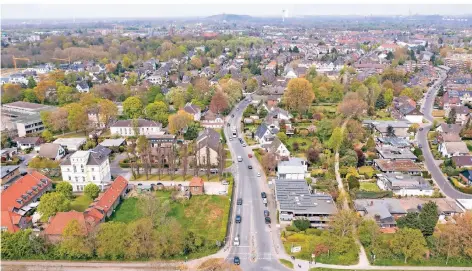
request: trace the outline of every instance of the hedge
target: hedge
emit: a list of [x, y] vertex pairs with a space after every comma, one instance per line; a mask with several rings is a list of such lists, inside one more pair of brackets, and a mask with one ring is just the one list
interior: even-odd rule
[[472, 194], [472, 186], [469, 186], [465, 187], [461, 185], [457, 179], [453, 178], [449, 178], [450, 181], [453, 186], [458, 190], [464, 193], [468, 194]]
[[378, 192], [370, 191], [359, 191], [355, 193], [356, 200], [357, 199], [376, 199], [380, 198], [391, 197], [393, 196], [393, 192], [391, 191], [382, 191]]

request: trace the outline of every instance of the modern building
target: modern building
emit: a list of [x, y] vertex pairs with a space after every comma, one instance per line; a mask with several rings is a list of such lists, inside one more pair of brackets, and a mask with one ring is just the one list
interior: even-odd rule
[[43, 131], [44, 127], [40, 116], [40, 112], [45, 111], [51, 111], [56, 108], [51, 106], [40, 104], [30, 103], [28, 102], [18, 101], [11, 103], [2, 105], [1, 110], [2, 119], [1, 122], [1, 131], [7, 131], [11, 132], [13, 136], [18, 135], [16, 136], [22, 137]]
[[281, 179], [292, 180], [303, 180], [304, 178], [309, 176], [308, 170], [308, 166], [307, 161], [301, 158], [292, 157], [285, 161], [281, 161], [278, 163], [277, 170], [277, 178]]
[[376, 149], [381, 159], [398, 160], [410, 160], [414, 161], [418, 158], [407, 148], [399, 148], [391, 146], [384, 146], [382, 147], [377, 147]]
[[396, 227], [396, 219], [403, 216], [407, 214], [407, 211], [405, 210], [397, 199], [391, 199], [387, 198], [385, 199], [362, 199], [354, 200], [354, 205], [355, 209], [361, 216], [370, 218], [376, 221], [380, 228], [392, 228]]
[[377, 184], [381, 190], [386, 190], [393, 191], [394, 194], [400, 196], [432, 196], [434, 191], [433, 187], [422, 176], [418, 176], [406, 174], [387, 173], [385, 174], [378, 174], [377, 177], [378, 177]]
[[20, 173], [18, 164], [15, 166], [2, 166], [0, 167], [1, 173], [1, 190], [5, 189], [9, 186], [16, 180], [20, 177]]
[[120, 120], [111, 125], [110, 129], [112, 134], [117, 134], [121, 136], [135, 136], [135, 129], [141, 135], [146, 135], [163, 134], [162, 128], [162, 124], [158, 122], [149, 120], [141, 119], [135, 120], [137, 121], [131, 120]]
[[422, 168], [411, 160], [398, 160], [378, 159], [374, 159], [374, 164], [378, 169], [384, 173], [407, 173], [416, 175], [420, 175], [422, 171]]
[[334, 200], [330, 195], [320, 194], [312, 194], [306, 180], [295, 180], [277, 179], [275, 182], [275, 191], [277, 207], [279, 214], [279, 218], [280, 222], [285, 222], [289, 223], [294, 220], [301, 219], [305, 219], [309, 220], [312, 228], [327, 228], [330, 221], [330, 217], [337, 213], [337, 209]]
[[61, 164], [61, 169], [63, 180], [71, 183], [73, 187], [73, 191], [83, 191], [85, 186], [89, 183], [93, 183], [100, 187], [101, 191], [110, 184], [111, 178], [110, 165], [109, 160], [110, 150], [100, 145], [91, 150], [85, 151], [78, 151], [67, 157]]
[[75, 137], [73, 138], [60, 138], [56, 139], [53, 143], [58, 144], [65, 148], [67, 150], [71, 152], [72, 151], [77, 151], [85, 144], [87, 139], [84, 137]]

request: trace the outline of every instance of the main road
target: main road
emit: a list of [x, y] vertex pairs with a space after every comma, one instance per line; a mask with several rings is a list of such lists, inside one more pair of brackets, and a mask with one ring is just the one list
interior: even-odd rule
[[430, 122], [422, 126], [417, 134], [417, 141], [422, 147], [425, 165], [434, 180], [444, 195], [453, 199], [472, 199], [472, 195], [463, 193], [455, 189], [442, 172], [435, 160], [430, 148], [427, 135], [431, 128], [434, 120], [432, 113], [435, 98], [440, 87], [448, 75], [444, 72], [440, 72], [440, 79], [428, 89], [426, 96], [420, 110], [424, 114], [424, 118]]
[[[265, 225], [264, 210], [269, 210], [264, 204], [261, 197], [261, 192], [268, 193], [269, 206], [274, 206], [273, 197], [269, 196], [270, 194], [265, 177], [255, 156], [249, 158], [248, 156], [252, 151], [249, 146], [244, 147], [238, 138], [244, 138], [241, 128], [241, 120], [244, 109], [250, 104], [250, 97], [237, 104], [228, 117], [229, 126], [224, 127], [224, 133], [235, 164], [233, 173], [235, 178], [234, 201], [238, 199], [242, 199], [242, 205], [238, 205], [233, 201], [233, 211], [230, 223], [232, 223], [229, 237], [231, 244], [227, 261], [233, 262], [235, 255], [241, 259], [241, 270], [283, 270], [287, 268], [280, 264], [275, 252], [276, 244], [279, 240], [274, 240], [276, 236], [273, 232], [275, 229], [275, 223]], [[239, 237], [240, 241], [239, 246], [233, 246], [234, 237]], [[235, 215], [241, 216], [241, 223], [235, 223]], [[272, 221], [276, 220], [275, 213], [270, 213]], [[237, 129], [237, 137], [233, 137], [232, 130]], [[243, 160], [238, 162], [239, 155]], [[247, 168], [252, 165], [252, 169]]]

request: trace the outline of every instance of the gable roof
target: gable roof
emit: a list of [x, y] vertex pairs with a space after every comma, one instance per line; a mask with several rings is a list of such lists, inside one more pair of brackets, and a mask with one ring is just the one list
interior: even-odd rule
[[82, 230], [81, 235], [86, 235], [88, 232], [88, 228], [85, 219], [84, 213], [75, 211], [70, 211], [68, 212], [59, 212], [54, 216], [50, 218], [49, 223], [44, 232], [47, 235], [62, 235], [67, 225], [73, 220], [77, 220]]
[[191, 187], [200, 187], [204, 186], [204, 182], [202, 178], [198, 177], [193, 177], [190, 182], [189, 185]]
[[1, 211], [1, 226], [2, 228], [5, 227], [7, 228], [8, 232], [16, 232], [21, 229], [20, 228], [18, 225], [19, 221], [20, 221], [21, 217], [20, 215], [13, 212], [7, 211]]
[[[142, 127], [162, 127], [162, 124], [158, 122], [144, 119], [137, 119], [137, 127], [141, 128]], [[133, 128], [134, 124], [133, 125], [133, 120], [118, 120], [110, 127], [129, 127]]]
[[[25, 175], [20, 178], [7, 189], [1, 192], [1, 211], [11, 211], [15, 208], [19, 209], [26, 205], [32, 198], [45, 189], [51, 184], [51, 180], [45, 176], [36, 171], [32, 171], [31, 173]], [[21, 199], [21, 203], [17, 201]]]
[[194, 115], [200, 113], [200, 111], [201, 111], [199, 107], [190, 103], [187, 103], [183, 109], [188, 113]]
[[123, 176], [119, 176], [112, 182], [111, 186], [94, 201], [85, 212], [86, 216], [91, 216], [93, 219], [86, 217], [87, 221], [100, 221], [109, 211], [120, 197], [123, 192], [128, 188], [128, 182]]
[[52, 159], [57, 157], [58, 152], [59, 148], [61, 148], [61, 146], [60, 144], [50, 143], [45, 143], [40, 146], [39, 156]]
[[40, 137], [16, 137], [14, 141], [18, 142], [20, 144], [37, 144], [41, 141]]
[[267, 125], [265, 123], [261, 123], [263, 124], [260, 124], [256, 131], [255, 136], [259, 137], [257, 138], [262, 138], [266, 133], [268, 129]]

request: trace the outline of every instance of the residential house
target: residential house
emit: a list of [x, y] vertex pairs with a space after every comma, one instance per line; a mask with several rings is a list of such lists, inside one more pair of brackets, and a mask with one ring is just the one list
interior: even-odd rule
[[377, 137], [376, 140], [376, 145], [381, 148], [385, 146], [387, 146], [395, 148], [410, 148], [411, 146], [410, 142], [407, 140], [403, 138], [393, 137]]
[[270, 144], [266, 145], [266, 151], [270, 153], [272, 153], [282, 158], [287, 157], [287, 158], [290, 157], [290, 153], [286, 146], [276, 137], [275, 137], [273, 141]]
[[398, 200], [403, 208], [409, 212], [420, 212], [424, 205], [429, 202], [434, 202], [438, 207], [438, 212], [439, 220], [442, 221], [447, 217], [454, 215], [461, 215], [464, 211], [460, 207], [455, 200], [444, 198], [429, 198], [409, 197], [399, 199]]
[[78, 151], [67, 157], [61, 164], [61, 171], [63, 180], [71, 183], [73, 187], [73, 191], [83, 191], [85, 186], [89, 183], [93, 183], [100, 187], [101, 190], [104, 190], [111, 180], [110, 166], [109, 159], [110, 150], [100, 145], [99, 145], [91, 150], [85, 151]]
[[410, 122], [410, 123], [414, 123], [421, 124], [423, 120], [423, 115], [416, 107], [416, 102], [410, 98], [406, 96], [395, 97], [392, 103], [392, 107], [391, 112], [393, 117], [398, 120], [406, 120]]
[[377, 177], [378, 177], [377, 184], [382, 190], [386, 190], [393, 191], [394, 194], [400, 196], [432, 196], [434, 191], [433, 187], [423, 177], [405, 174], [391, 173], [384, 174], [378, 174]]
[[196, 139], [196, 148], [197, 154], [196, 158], [199, 165], [206, 165], [209, 163], [210, 165], [217, 166], [218, 165], [219, 155], [221, 145], [220, 138], [220, 134], [214, 130], [209, 128], [204, 129]]
[[277, 168], [277, 178], [281, 179], [292, 180], [298, 180], [306, 178], [304, 177], [309, 177], [307, 161], [301, 158], [293, 157], [292, 157], [288, 159], [289, 160], [279, 162]]
[[443, 133], [453, 133], [459, 135], [461, 131], [463, 126], [459, 124], [453, 124], [441, 123], [437, 129], [436, 127], [436, 131]]
[[200, 121], [201, 117], [201, 110], [198, 106], [194, 105], [191, 103], [187, 103], [183, 109], [186, 112], [192, 115], [194, 119], [194, 121]]
[[86, 81], [81, 81], [77, 83], [76, 88], [78, 92], [83, 93], [88, 93], [90, 90], [89, 86]]
[[16, 156], [18, 155], [18, 150], [16, 147], [12, 147], [10, 148], [5, 148], [0, 150], [1, 157], [1, 161], [3, 162], [11, 160]]
[[472, 170], [465, 170], [461, 172], [460, 172], [459, 176], [462, 182], [463, 183], [470, 186], [471, 184], [472, 186]]
[[61, 241], [64, 230], [70, 222], [75, 220], [78, 222], [80, 229], [79, 235], [84, 237], [88, 235], [89, 231], [90, 233], [94, 226], [87, 221], [84, 213], [75, 211], [69, 211], [67, 212], [60, 212], [56, 213], [53, 217], [50, 217], [47, 226], [44, 231], [43, 234], [48, 241], [52, 243], [57, 243]]
[[53, 143], [61, 145], [64, 148], [68, 151], [71, 152], [80, 150], [83, 145], [85, 144], [87, 139], [84, 137], [75, 137], [73, 138], [60, 138], [56, 139]]
[[15, 232], [21, 229], [27, 228], [31, 222], [31, 218], [25, 215], [36, 205], [37, 200], [46, 192], [52, 189], [52, 181], [45, 176], [36, 171], [33, 171], [20, 177], [17, 181], [13, 183], [1, 193], [1, 230], [4, 231]]
[[44, 141], [39, 137], [19, 137], [14, 139], [15, 143], [16, 142], [18, 148], [22, 150], [30, 149], [37, 149]]
[[59, 160], [66, 154], [65, 150], [60, 144], [52, 143], [45, 143], [40, 146], [39, 155], [41, 157], [47, 158], [53, 160]]
[[451, 158], [455, 166], [460, 168], [465, 167], [472, 167], [472, 156], [468, 155], [464, 156], [455, 156]]
[[[364, 120], [362, 124], [371, 128], [382, 137], [389, 137], [393, 136], [401, 138], [408, 139], [410, 135], [409, 136], [408, 130], [412, 123], [406, 120], [394, 121], [370, 120]], [[393, 135], [389, 134], [389, 130], [393, 131]]]
[[355, 209], [361, 216], [370, 218], [376, 221], [380, 228], [384, 229], [387, 228], [392, 228], [396, 227], [396, 219], [403, 216], [407, 214], [407, 211], [401, 206], [400, 202], [396, 199], [384, 198], [386, 199], [360, 199], [354, 200], [354, 205]]
[[191, 179], [191, 180], [189, 184], [190, 192], [193, 195], [203, 195], [204, 193], [204, 182], [202, 178], [195, 176]]
[[445, 112], [448, 114], [447, 116], [449, 116], [449, 114], [451, 110], [455, 110], [456, 116], [455, 123], [462, 124], [460, 125], [465, 125], [467, 122], [469, 116], [470, 110], [467, 106], [460, 105], [462, 106], [451, 106], [449, 110], [449, 111]]
[[410, 160], [414, 161], [418, 158], [407, 148], [399, 148], [391, 146], [384, 146], [380, 147], [376, 147], [377, 152], [378, 152], [381, 159], [398, 160]]
[[322, 194], [312, 194], [310, 188], [304, 179], [298, 180], [275, 179], [275, 192], [277, 208], [279, 215], [278, 217], [280, 222], [289, 224], [292, 220], [301, 219], [306, 219], [310, 221], [310, 227], [323, 229], [328, 227], [332, 217], [338, 212], [334, 200], [330, 195]]
[[98, 144], [104, 147], [106, 147], [111, 149], [112, 148], [118, 148], [125, 145], [126, 142], [124, 138], [118, 138], [114, 139], [106, 139]]
[[262, 145], [269, 144], [273, 141], [275, 137], [274, 135], [266, 123], [261, 123], [263, 124], [260, 124], [256, 131], [254, 135], [254, 137], [258, 142], [258, 143]]
[[450, 158], [454, 156], [465, 156], [469, 155], [469, 151], [467, 146], [465, 142], [461, 141], [457, 141], [459, 142], [444, 142], [440, 144], [438, 149], [441, 154], [445, 157]]
[[162, 129], [162, 124], [156, 121], [141, 119], [135, 120], [137, 121], [131, 120], [119, 120], [110, 126], [111, 134], [117, 134], [121, 136], [135, 136], [135, 129], [137, 129], [139, 135], [144, 135], [163, 134]]
[[422, 168], [411, 160], [398, 160], [378, 159], [374, 159], [374, 164], [377, 168], [378, 169], [384, 173], [408, 173], [414, 175], [420, 175], [422, 171]]
[[211, 111], [212, 110], [207, 110], [203, 115], [200, 122], [201, 125], [206, 128], [222, 128], [224, 124], [224, 118], [221, 114], [217, 114]]
[[5, 189], [16, 181], [20, 176], [19, 165], [14, 165], [16, 166], [2, 166], [0, 167], [1, 173], [1, 190]]

